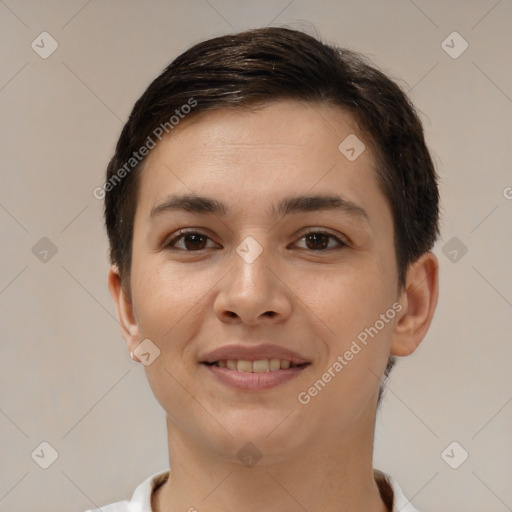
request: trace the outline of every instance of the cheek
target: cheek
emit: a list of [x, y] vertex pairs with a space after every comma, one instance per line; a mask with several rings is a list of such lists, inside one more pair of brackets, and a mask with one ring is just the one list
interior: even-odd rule
[[331, 269], [323, 275], [319, 274], [305, 273], [298, 279], [294, 279], [293, 292], [301, 299], [298, 303], [302, 303], [313, 313], [312, 318], [317, 318], [317, 322], [323, 327], [323, 332], [331, 338], [341, 341], [349, 339], [355, 336], [366, 327], [374, 324], [381, 314], [391, 307], [394, 299], [390, 292], [393, 288], [389, 281], [389, 277], [382, 272], [379, 264], [335, 270]]
[[[311, 395], [311, 411], [313, 416], [318, 417], [325, 415], [325, 411], [329, 411], [329, 417], [325, 418], [326, 428], [339, 429], [341, 425], [350, 423], [362, 413], [371, 397], [375, 397], [380, 384], [380, 379], [388, 359], [395, 312], [392, 308], [393, 303], [385, 300], [383, 290], [379, 290], [374, 287], [370, 295], [365, 289], [354, 286], [349, 294], [338, 294], [336, 300], [331, 296], [331, 301], [324, 297], [324, 309], [317, 314], [325, 313], [325, 322], [331, 331], [328, 337], [321, 336], [327, 348], [327, 357], [318, 368], [310, 383], [310, 388], [301, 390]], [[381, 320], [381, 314], [386, 315], [385, 319]]]
[[137, 255], [134, 249], [132, 276], [132, 281], [139, 295], [141, 304], [146, 303], [153, 307], [160, 305], [177, 307], [186, 306], [186, 301], [197, 301], [205, 291], [204, 274], [196, 264], [183, 262], [173, 261], [166, 251], [152, 252], [147, 248], [139, 248]]
[[139, 336], [162, 341], [169, 333], [184, 315], [192, 310], [200, 301], [200, 291], [183, 282], [179, 275], [164, 266], [152, 265], [150, 258], [142, 265], [134, 265], [133, 270], [132, 290], [134, 310], [139, 328]]
[[205, 291], [191, 280], [184, 282], [183, 278], [169, 266], [151, 265], [149, 257], [143, 267], [134, 265], [133, 299], [139, 331], [139, 340], [150, 339], [161, 351], [152, 364], [144, 367], [146, 377], [156, 399], [165, 411], [172, 417], [174, 422], [188, 428], [180, 412], [189, 410], [191, 401], [195, 394], [193, 386], [187, 386], [187, 392], [183, 392], [183, 383], [188, 382], [190, 378], [188, 374], [189, 369], [185, 363], [190, 362], [191, 355], [189, 342], [198, 336], [204, 314], [204, 299]]
[[[304, 287], [302, 292], [304, 298], [308, 297], [313, 312], [308, 316], [322, 329], [317, 331], [327, 349], [327, 358], [318, 371], [318, 379], [328, 370], [336, 376], [329, 385], [330, 391], [324, 395], [324, 399], [337, 401], [342, 398], [352, 407], [356, 407], [375, 391], [379, 384], [379, 379], [388, 359], [395, 314], [393, 307], [395, 299], [392, 293], [394, 288], [390, 278], [382, 272], [380, 264], [366, 266], [364, 270], [352, 269], [352, 272], [341, 272], [329, 275], [327, 280], [316, 281], [316, 287]], [[308, 295], [307, 289], [315, 290]], [[327, 381], [331, 377], [326, 375]], [[336, 361], [339, 365], [333, 366]]]

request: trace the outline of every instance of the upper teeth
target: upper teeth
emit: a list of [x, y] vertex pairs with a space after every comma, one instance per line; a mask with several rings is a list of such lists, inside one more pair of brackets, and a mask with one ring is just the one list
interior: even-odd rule
[[260, 373], [282, 369], [287, 369], [296, 365], [287, 360], [282, 360], [275, 358], [271, 359], [264, 359], [255, 361], [241, 360], [223, 360], [215, 362], [216, 366], [225, 367], [232, 370], [237, 370], [241, 372], [249, 372]]

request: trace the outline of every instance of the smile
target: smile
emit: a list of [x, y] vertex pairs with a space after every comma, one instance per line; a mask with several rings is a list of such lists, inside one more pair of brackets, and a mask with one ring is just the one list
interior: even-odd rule
[[209, 363], [205, 362], [202, 365], [214, 380], [224, 386], [234, 389], [253, 392], [266, 390], [273, 388], [290, 381], [302, 374], [305, 369], [310, 366], [309, 362], [298, 364], [293, 363], [287, 360], [274, 359], [260, 359], [252, 361], [246, 360], [221, 360]]
[[208, 364], [218, 367], [227, 368], [230, 370], [236, 370], [240, 372], [265, 373], [271, 371], [283, 370], [291, 368], [303, 366], [308, 363], [302, 364], [296, 364], [288, 360], [273, 358], [271, 359], [262, 359], [253, 361], [240, 359], [241, 360], [232, 360], [234, 359], [216, 361]]

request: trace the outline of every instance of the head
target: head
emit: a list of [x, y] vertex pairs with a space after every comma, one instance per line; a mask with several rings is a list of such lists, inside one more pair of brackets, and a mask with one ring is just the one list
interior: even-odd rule
[[[314, 399], [298, 407], [323, 409], [346, 389], [358, 390], [345, 396], [346, 415], [324, 428], [343, 428], [370, 403], [379, 404], [383, 382], [393, 367], [394, 357], [411, 354], [428, 330], [437, 298], [437, 265], [431, 250], [438, 235], [438, 181], [416, 111], [400, 87], [359, 54], [321, 42], [301, 32], [282, 28], [264, 28], [207, 40], [182, 53], [150, 85], [133, 107], [108, 167], [105, 187], [105, 215], [112, 267], [109, 284], [120, 316], [124, 338], [131, 349], [147, 337], [160, 349], [160, 357], [145, 369], [154, 393], [170, 417], [183, 426], [187, 419], [175, 413], [183, 400], [169, 389], [184, 387], [199, 400], [215, 400], [209, 389], [201, 389], [201, 356], [233, 340], [280, 343], [311, 358], [310, 375], [301, 385], [314, 384], [339, 356], [352, 349], [353, 358]], [[250, 432], [248, 401], [229, 398], [229, 432]], [[255, 398], [256, 405], [277, 412], [266, 420], [269, 431], [286, 401], [296, 400], [297, 390], [290, 382], [283, 398], [269, 393]], [[250, 263], [242, 258], [236, 248], [250, 236], [261, 253]], [[176, 242], [181, 249], [170, 248], [181, 227], [197, 234]], [[179, 209], [169, 208], [170, 197], [182, 196]], [[331, 196], [329, 207], [317, 197]], [[336, 210], [332, 196], [343, 198]], [[286, 208], [276, 208], [292, 196]], [[214, 200], [200, 202], [195, 195]]]

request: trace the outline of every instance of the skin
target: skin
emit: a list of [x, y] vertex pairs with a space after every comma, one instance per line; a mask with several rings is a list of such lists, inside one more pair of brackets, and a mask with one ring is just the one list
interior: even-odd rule
[[[398, 293], [391, 210], [377, 183], [370, 141], [359, 131], [354, 119], [337, 107], [280, 100], [257, 110], [215, 110], [182, 122], [149, 154], [142, 174], [134, 225], [131, 290], [124, 290], [115, 265], [109, 271], [109, 288], [118, 311], [123, 336], [130, 352], [147, 337], [161, 350], [159, 358], [144, 368], [151, 388], [166, 413], [171, 478], [153, 495], [152, 505], [155, 512], [245, 510], [331, 512], [342, 510], [381, 512], [387, 510], [380, 497], [371, 464], [379, 382], [390, 354], [403, 357], [415, 351], [430, 326], [438, 299], [438, 261], [430, 251], [409, 268], [406, 288]], [[267, 391], [241, 391], [219, 382], [199, 360], [208, 351], [233, 342], [253, 343], [270, 342], [293, 349], [312, 363], [296, 378]], [[271, 206], [284, 197], [312, 194], [338, 194], [365, 209], [370, 222], [333, 210], [293, 213], [283, 218], [268, 214]], [[300, 404], [296, 396], [311, 387], [367, 326], [371, 326], [398, 301], [403, 308], [307, 405]], [[149, 221], [149, 211], [173, 193], [195, 193], [220, 200], [230, 209], [226, 216], [179, 211], [167, 212]], [[190, 240], [178, 240], [174, 251], [164, 247], [183, 228], [193, 228], [208, 237], [199, 252]], [[349, 134], [356, 134], [367, 149], [352, 163], [337, 148]], [[248, 235], [255, 239], [264, 250], [254, 262], [246, 263], [235, 250]], [[236, 454], [249, 441], [263, 454], [253, 467], [245, 466]], [[321, 250], [321, 243], [307, 243], [306, 233], [328, 232], [348, 244], [344, 247], [329, 237], [329, 248]]]

